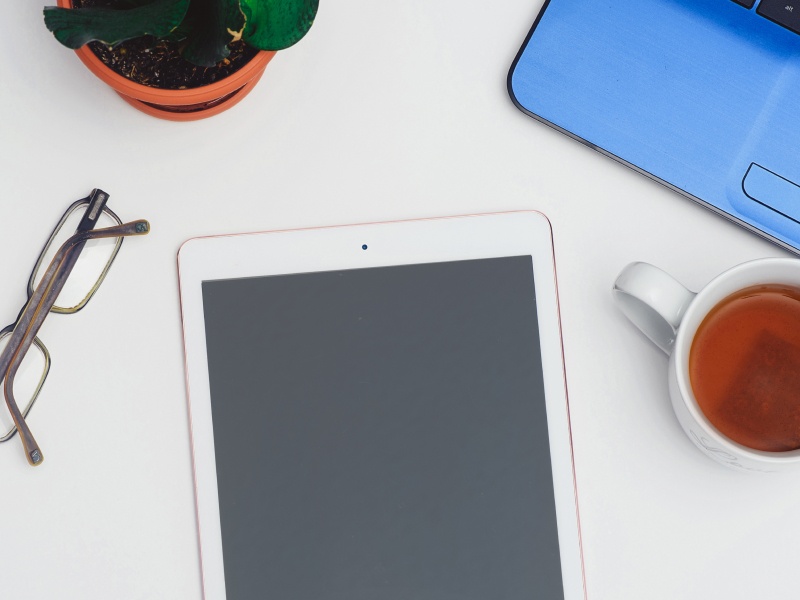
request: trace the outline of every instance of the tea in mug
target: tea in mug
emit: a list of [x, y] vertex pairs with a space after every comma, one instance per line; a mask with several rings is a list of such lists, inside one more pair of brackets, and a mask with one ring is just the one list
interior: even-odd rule
[[689, 357], [689, 376], [694, 395], [705, 416], [723, 435], [749, 448], [773, 452], [783, 452], [800, 448], [800, 288], [774, 284], [754, 286], [740, 291], [720, 302], [705, 318], [695, 334]]

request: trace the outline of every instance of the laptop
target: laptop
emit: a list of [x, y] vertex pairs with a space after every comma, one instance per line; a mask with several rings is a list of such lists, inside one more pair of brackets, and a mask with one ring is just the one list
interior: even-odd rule
[[509, 72], [508, 87], [513, 100], [521, 110], [792, 251], [800, 253], [800, 0], [637, 0], [631, 3], [612, 0], [547, 0], [534, 23]]

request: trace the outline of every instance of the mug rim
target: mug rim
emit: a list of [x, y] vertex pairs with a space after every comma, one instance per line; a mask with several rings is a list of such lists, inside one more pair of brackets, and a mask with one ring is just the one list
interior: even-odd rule
[[[706, 284], [696, 295], [689, 305], [682, 319], [676, 335], [672, 356], [675, 361], [677, 382], [683, 403], [694, 419], [713, 439], [727, 450], [761, 462], [774, 463], [800, 462], [800, 448], [782, 452], [770, 452], [749, 447], [735, 441], [721, 433], [706, 416], [698, 404], [691, 386], [688, 365], [691, 346], [698, 328], [710, 311], [726, 298], [740, 290], [753, 285], [778, 283], [792, 285], [800, 289], [800, 259], [790, 258], [761, 258], [741, 263], [719, 274]], [[778, 280], [773, 276], [753, 277], [750, 282], [730, 287], [731, 280], [742, 276], [742, 274], [755, 271], [760, 272], [769, 267], [796, 273], [797, 279], [791, 282]]]

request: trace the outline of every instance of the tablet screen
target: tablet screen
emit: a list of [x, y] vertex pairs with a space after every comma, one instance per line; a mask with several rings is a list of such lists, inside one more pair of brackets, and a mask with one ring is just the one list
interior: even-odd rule
[[228, 599], [298, 598], [336, 600], [409, 600], [562, 599], [563, 592], [531, 256], [511, 257], [210, 281], [202, 283], [226, 591]]

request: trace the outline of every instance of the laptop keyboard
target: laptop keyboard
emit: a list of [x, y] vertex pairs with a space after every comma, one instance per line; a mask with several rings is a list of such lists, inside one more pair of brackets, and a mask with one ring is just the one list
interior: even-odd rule
[[[800, 33], [800, 0], [761, 0], [756, 10], [758, 14], [796, 33]], [[736, 3], [748, 9], [752, 9], [756, 0], [732, 0]]]

